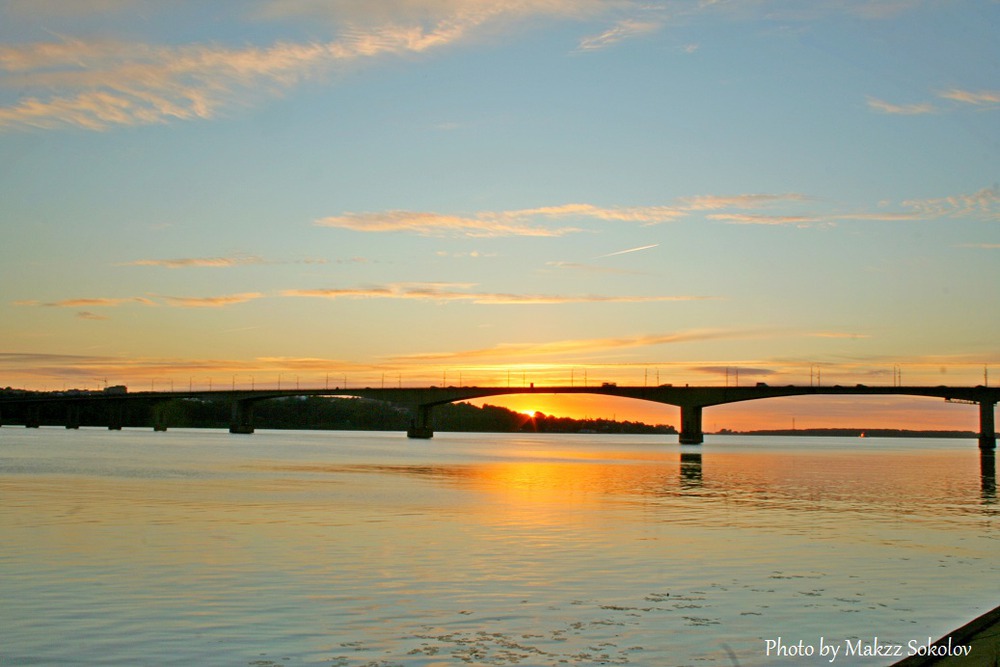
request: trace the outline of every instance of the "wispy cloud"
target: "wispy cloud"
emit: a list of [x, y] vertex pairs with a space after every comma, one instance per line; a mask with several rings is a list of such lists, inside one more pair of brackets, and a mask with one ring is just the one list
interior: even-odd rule
[[942, 91], [937, 94], [940, 98], [948, 99], [966, 104], [981, 106], [984, 105], [993, 105], [1000, 104], [1000, 90], [969, 91], [958, 89], [951, 89], [946, 91]]
[[435, 236], [452, 235], [475, 237], [523, 236], [554, 237], [582, 231], [581, 226], [547, 225], [543, 221], [571, 218], [581, 221], [591, 220], [604, 221], [637, 222], [643, 224], [656, 224], [675, 220], [685, 215], [683, 211], [666, 206], [630, 207], [607, 208], [584, 203], [572, 203], [553, 206], [499, 211], [482, 211], [466, 216], [429, 212], [401, 211], [346, 213], [317, 220], [315, 225], [364, 232], [404, 232]]
[[243, 303], [264, 297], [264, 294], [257, 292], [247, 292], [237, 294], [207, 297], [188, 297], [162, 296], [168, 305], [191, 308], [214, 308]]
[[0, 108], [0, 128], [51, 128], [71, 126], [100, 131], [116, 125], [138, 125], [213, 117], [221, 107], [239, 94], [277, 93], [306, 78], [312, 77], [332, 62], [362, 56], [341, 44], [297, 44], [281, 43], [263, 48], [250, 47], [235, 49], [214, 45], [193, 45], [173, 47], [111, 41], [64, 41], [0, 47], [0, 72], [17, 81], [20, 88], [38, 91], [13, 105]]
[[[123, 263], [122, 266], [151, 266], [171, 269], [192, 268], [226, 268], [249, 265], [278, 264], [326, 264], [329, 260], [314, 258], [284, 261], [276, 260], [268, 260], [258, 256], [240, 256], [161, 259], [141, 259]], [[345, 260], [337, 260], [337, 263], [361, 263], [367, 260], [363, 258], [353, 258]]]
[[[148, 297], [81, 298], [68, 299], [51, 302], [43, 302], [35, 300], [24, 300], [14, 301], [12, 305], [68, 308], [95, 307], [114, 307], [130, 304], [138, 304], [146, 306], [156, 306], [163, 305], [179, 307], [218, 307], [245, 302], [263, 297], [263, 293], [255, 292], [248, 292], [239, 294], [204, 297], [182, 297], [155, 295]], [[86, 312], [87, 319], [95, 319], [98, 317]]]
[[592, 51], [606, 48], [627, 39], [657, 31], [663, 26], [661, 21], [644, 21], [632, 19], [625, 19], [618, 22], [611, 28], [599, 34], [583, 38], [578, 45], [578, 51]]
[[224, 268], [243, 265], [262, 264], [266, 263], [263, 258], [256, 256], [243, 256], [239, 257], [218, 257], [196, 258], [154, 259], [144, 259], [127, 262], [124, 266], [155, 266], [173, 269], [196, 267]]
[[936, 110], [933, 104], [929, 103], [896, 104], [872, 97], [868, 97], [867, 103], [870, 108], [881, 113], [893, 115], [919, 115], [935, 113]]
[[158, 305], [152, 300], [145, 297], [122, 297], [108, 298], [100, 297], [98, 298], [79, 298], [67, 299], [51, 302], [43, 302], [35, 300], [24, 300], [14, 301], [12, 305], [21, 306], [35, 306], [68, 308], [91, 307], [116, 307], [124, 304], [135, 303], [148, 306], [153, 306]]
[[766, 193], [751, 193], [749, 194], [727, 195], [703, 195], [683, 198], [679, 200], [682, 209], [691, 211], [700, 210], [715, 210], [729, 208], [753, 209], [785, 203], [797, 203], [811, 201], [812, 198], [806, 195], [797, 193], [770, 194]]
[[740, 213], [721, 213], [719, 214], [711, 214], [706, 217], [713, 220], [718, 220], [732, 224], [755, 225], [794, 225], [803, 226], [823, 221], [819, 218], [808, 216], [790, 216], [764, 215]]
[[319, 219], [314, 223], [318, 226], [338, 228], [361, 232], [404, 232], [425, 235], [461, 235], [473, 237], [521, 236], [560, 236], [581, 230], [575, 227], [547, 228], [514, 221], [506, 221], [489, 216], [475, 217], [466, 217], [427, 212], [399, 211], [388, 211], [379, 213], [349, 213]]
[[[363, 60], [425, 52], [459, 42], [486, 25], [541, 15], [579, 17], [602, 12], [607, 6], [598, 0], [549, 0], [539, 3], [526, 3], [521, 0], [432, 2], [416, 0], [370, 3], [321, 3], [289, 0], [265, 3], [256, 16], [267, 20], [322, 14], [330, 18], [338, 33], [332, 41], [277, 42], [267, 46], [228, 47], [218, 44], [154, 45], [137, 42], [73, 39], [0, 46], [0, 75], [24, 92], [19, 102], [0, 108], [0, 129], [75, 127], [100, 131], [122, 125], [140, 125], [215, 117], [224, 106], [260, 95], [276, 95], [304, 81], [316, 79], [341, 66]], [[87, 0], [86, 11], [122, 7], [122, 2]]]
[[578, 339], [532, 343], [502, 344], [487, 348], [448, 352], [424, 353], [392, 357], [392, 360], [410, 362], [439, 362], [443, 361], [460, 362], [482, 362], [486, 360], [497, 362], [514, 359], [519, 360], [531, 357], [551, 357], [556, 358], [567, 355], [597, 354], [629, 348], [635, 348], [730, 338], [739, 338], [745, 336], [745, 332], [714, 330], [693, 330], [691, 331], [612, 338]]
[[973, 193], [956, 195], [938, 198], [903, 201], [903, 206], [913, 209], [917, 214], [926, 217], [937, 217], [960, 218], [966, 217], [993, 220], [1000, 220], [1000, 189], [995, 186], [982, 189]]
[[[410, 233], [432, 236], [463, 236], [481, 238], [512, 236], [557, 237], [592, 229], [586, 223], [603, 222], [629, 222], [644, 225], [653, 225], [681, 220], [702, 213], [705, 219], [724, 222], [728, 224], [807, 227], [835, 224], [837, 220], [906, 221], [943, 217], [978, 216], [992, 219], [1000, 214], [1000, 197], [996, 188], [986, 188], [974, 193], [934, 199], [908, 200], [896, 205], [904, 210], [875, 210], [844, 213], [834, 210], [821, 213], [801, 212], [803, 205], [818, 202], [815, 197], [799, 193], [751, 193], [732, 195], [703, 195], [679, 198], [672, 204], [637, 206], [602, 207], [585, 203], [574, 203], [532, 208], [477, 212], [470, 215], [459, 215], [431, 212], [398, 211], [346, 213], [317, 220], [315, 225], [373, 233]], [[651, 249], [658, 243], [599, 256], [606, 257]], [[763, 209], [780, 210], [776, 213], [759, 212]], [[890, 206], [884, 202], [879, 207]]]
[[956, 111], [961, 106], [972, 106], [980, 108], [1000, 107], [1000, 91], [994, 90], [986, 90], [972, 91], [954, 88], [933, 93], [940, 100], [948, 100], [956, 104], [946, 104], [936, 105], [930, 102], [925, 102], [905, 104], [896, 104], [877, 98], [869, 96], [867, 101], [868, 107], [883, 114], [898, 115], [918, 115]]
[[468, 291], [476, 284], [464, 283], [395, 283], [386, 285], [355, 288], [302, 289], [286, 290], [281, 295], [291, 297], [305, 297], [331, 299], [368, 299], [372, 298], [389, 299], [430, 300], [444, 303], [457, 301], [483, 305], [551, 305], [575, 303], [630, 303], [707, 300], [718, 297], [702, 296], [647, 296], [625, 295], [572, 295], [526, 294]]
[[[309, 22], [309, 33], [328, 33], [311, 41], [280, 41], [258, 46], [229, 46], [219, 43], [170, 45], [95, 39], [67, 39], [0, 46], [0, 83], [20, 90], [20, 101], [0, 108], [0, 129], [56, 128], [73, 127], [101, 131], [118, 126], [141, 125], [217, 117], [224, 108], [251, 100], [279, 95], [304, 82], [319, 80], [346, 67], [383, 58], [429, 53], [537, 20], [614, 20], [612, 27], [580, 40], [577, 51], [595, 51], [656, 31], [681, 16], [725, 13], [738, 18], [758, 17], [763, 13], [804, 21], [841, 11], [877, 18], [917, 6], [917, 0], [878, 2], [863, 0], [811, 3], [809, 8], [772, 8], [769, 3], [695, 1], [657, 4], [635, 0], [385, 0], [376, 1], [262, 0], [241, 6], [229, 19], [274, 22]], [[131, 0], [8, 0], [8, 11], [20, 17], [73, 18], [122, 11], [167, 13], [171, 10]], [[990, 104], [994, 91], [971, 92], [949, 89], [940, 96], [970, 104]], [[868, 104], [885, 113], [929, 113], [929, 105], [898, 105], [871, 98]], [[690, 53], [698, 47], [690, 43], [683, 48]]]

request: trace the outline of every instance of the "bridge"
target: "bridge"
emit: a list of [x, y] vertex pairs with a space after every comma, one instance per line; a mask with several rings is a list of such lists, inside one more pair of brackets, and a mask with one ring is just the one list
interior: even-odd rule
[[[996, 448], [995, 406], [1000, 400], [1000, 388], [980, 386], [970, 387], [924, 386], [771, 386], [761, 383], [754, 386], [623, 386], [607, 383], [600, 386], [480, 387], [373, 388], [267, 389], [198, 391], [82, 392], [76, 395], [33, 393], [0, 396], [0, 410], [14, 407], [23, 413], [26, 427], [38, 426], [41, 406], [55, 404], [65, 405], [66, 428], [79, 428], [80, 407], [89, 402], [107, 403], [109, 429], [121, 429], [123, 421], [124, 407], [129, 401], [145, 401], [159, 404], [176, 399], [228, 400], [231, 404], [230, 433], [253, 434], [253, 407], [257, 402], [279, 398], [313, 396], [366, 398], [408, 407], [414, 415], [406, 435], [412, 438], [433, 438], [433, 408], [438, 405], [495, 396], [519, 394], [588, 394], [620, 397], [672, 405], [680, 409], [680, 444], [701, 444], [704, 439], [702, 416], [704, 408], [731, 403], [780, 397], [819, 395], [894, 395], [938, 398], [951, 402], [979, 405], [979, 448], [992, 451]], [[167, 424], [159, 416], [153, 425], [156, 430], [166, 430]]]

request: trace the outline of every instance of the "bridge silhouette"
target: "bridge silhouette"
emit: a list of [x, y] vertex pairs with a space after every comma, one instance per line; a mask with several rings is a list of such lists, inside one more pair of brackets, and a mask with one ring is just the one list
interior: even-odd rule
[[[623, 386], [607, 383], [599, 386], [480, 387], [476, 386], [407, 388], [378, 388], [266, 389], [198, 391], [81, 392], [76, 394], [29, 393], [0, 396], [0, 408], [17, 407], [23, 412], [26, 427], [38, 426], [41, 406], [56, 404], [65, 405], [66, 428], [79, 428], [80, 407], [86, 403], [99, 402], [108, 404], [109, 429], [122, 428], [125, 405], [131, 401], [145, 401], [160, 404], [177, 399], [205, 399], [231, 401], [230, 433], [253, 434], [253, 409], [255, 404], [270, 399], [311, 396], [354, 397], [382, 401], [409, 408], [414, 415], [406, 435], [412, 438], [433, 438], [433, 407], [440, 405], [488, 397], [521, 394], [585, 394], [621, 397], [676, 406], [680, 409], [680, 444], [701, 444], [704, 439], [702, 416], [705, 408], [719, 405], [778, 397], [822, 395], [878, 395], [917, 396], [943, 399], [950, 402], [979, 405], [979, 448], [992, 451], [996, 448], [995, 406], [1000, 400], [1000, 388], [987, 387], [909, 386], [795, 386], [770, 386], [762, 383], [752, 386]], [[162, 410], [156, 413], [154, 429], [167, 430]]]

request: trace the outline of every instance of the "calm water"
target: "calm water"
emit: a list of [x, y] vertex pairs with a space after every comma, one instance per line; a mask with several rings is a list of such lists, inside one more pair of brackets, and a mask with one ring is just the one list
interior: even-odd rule
[[[432, 441], [410, 441], [398, 433], [266, 432], [241, 437], [218, 431], [75, 431], [3, 427], [0, 441], [0, 665], [353, 665], [552, 664], [721, 665], [828, 664], [829, 658], [781, 659], [764, 654], [767, 638], [814, 645], [856, 639], [903, 643], [939, 636], [1000, 603], [1000, 526], [994, 480], [973, 441], [733, 437], [710, 437], [703, 447], [680, 447], [668, 436], [438, 434]], [[890, 660], [839, 656], [837, 665], [885, 665]]]

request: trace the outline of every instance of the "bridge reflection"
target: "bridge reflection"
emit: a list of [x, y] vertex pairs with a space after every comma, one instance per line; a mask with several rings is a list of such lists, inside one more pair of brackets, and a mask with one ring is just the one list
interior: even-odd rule
[[992, 451], [985, 450], [981, 450], [980, 462], [981, 476], [981, 492], [982, 498], [985, 504], [995, 504], [997, 499], [996, 490], [996, 467], [995, 456]]
[[682, 489], [692, 489], [701, 487], [703, 482], [702, 457], [701, 453], [683, 452], [680, 455], [679, 475], [680, 473], [680, 484]]

